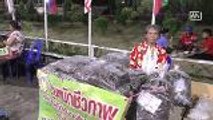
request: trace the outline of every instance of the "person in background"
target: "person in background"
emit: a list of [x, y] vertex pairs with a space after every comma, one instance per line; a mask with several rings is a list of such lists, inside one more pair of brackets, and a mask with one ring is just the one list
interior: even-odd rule
[[156, 42], [159, 37], [159, 27], [156, 25], [148, 25], [146, 29], [146, 33], [145, 38], [140, 44], [136, 44], [131, 53], [130, 54], [130, 65], [129, 63], [130, 69], [138, 70], [142, 70], [148, 74], [151, 74], [152, 72], [164, 70], [165, 67], [167, 63], [167, 59], [168, 55], [167, 56], [166, 50], [157, 45]]
[[197, 35], [193, 32], [193, 30], [191, 26], [186, 26], [184, 33], [183, 32], [180, 38], [179, 50], [188, 51], [192, 51], [194, 47], [194, 43], [195, 43], [197, 39]]
[[169, 30], [165, 28], [163, 28], [160, 32], [160, 37], [157, 41], [157, 45], [158, 45], [163, 48], [166, 49], [168, 48], [169, 44], [167, 32], [168, 34]]
[[7, 40], [3, 41], [3, 43], [6, 47], [7, 51], [8, 49], [8, 54], [4, 56], [0, 56], [0, 62], [9, 60], [14, 59], [21, 55], [24, 45], [24, 40], [25, 38], [22, 32], [21, 31], [21, 27], [17, 21], [10, 21], [10, 31], [7, 35]]
[[211, 29], [204, 29], [202, 32], [203, 41], [202, 44], [201, 48], [203, 49], [204, 54], [205, 54], [210, 57], [211, 57], [212, 60], [213, 54], [213, 38]]
[[191, 58], [201, 59], [208, 60], [213, 60], [213, 38], [211, 29], [206, 28], [208, 29], [203, 29], [202, 33], [202, 37], [203, 39], [201, 43], [198, 47], [199, 47], [201, 53], [200, 54], [196, 54], [190, 57]]

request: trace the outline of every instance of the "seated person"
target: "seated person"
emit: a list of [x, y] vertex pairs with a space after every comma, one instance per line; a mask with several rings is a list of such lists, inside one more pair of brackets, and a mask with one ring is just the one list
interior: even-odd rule
[[201, 53], [200, 54], [196, 54], [190, 57], [191, 58], [201, 59], [208, 60], [213, 60], [213, 38], [211, 29], [204, 29], [202, 32], [202, 36], [203, 40], [200, 45], [199, 48]]
[[169, 36], [169, 29], [165, 28], [163, 28], [160, 32], [160, 37], [157, 41], [157, 45], [158, 45], [163, 48], [168, 52], [166, 53], [170, 53], [174, 50], [173, 49], [170, 43], [172, 43], [171, 40], [172, 42], [172, 38], [173, 37]]
[[8, 53], [7, 55], [1, 56], [0, 57], [0, 62], [9, 60], [14, 59], [21, 55], [24, 45], [24, 40], [25, 38], [21, 31], [21, 28], [18, 22], [14, 21], [11, 21], [10, 24], [10, 30], [11, 30], [7, 35], [7, 40], [3, 41], [3, 45], [5, 46], [5, 49], [7, 49]]
[[187, 26], [185, 29], [185, 30], [184, 34], [183, 32], [180, 38], [179, 44], [178, 48], [179, 47], [178, 49], [180, 50], [187, 51], [192, 51], [194, 46], [194, 42], [195, 43], [197, 39], [197, 35], [193, 32], [193, 30], [191, 26]]
[[168, 29], [163, 28], [160, 32], [160, 36], [158, 40], [157, 41], [157, 45], [158, 45], [163, 48], [166, 49], [168, 48], [169, 44], [168, 37], [167, 32], [168, 34]]
[[167, 69], [166, 66], [168, 67], [167, 64], [167, 60], [168, 54], [167, 56], [166, 50], [160, 47], [156, 44], [156, 40], [158, 39], [159, 35], [159, 27], [155, 25], [149, 25], [146, 29], [146, 35], [144, 40], [140, 44], [136, 44], [132, 51], [130, 55], [130, 68], [133, 69], [138, 70], [142, 70], [148, 74], [151, 74], [152, 72], [159, 71]]

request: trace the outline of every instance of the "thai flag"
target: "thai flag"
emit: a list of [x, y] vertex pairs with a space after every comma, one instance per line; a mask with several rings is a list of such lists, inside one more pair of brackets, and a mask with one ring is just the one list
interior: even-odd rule
[[85, 14], [90, 12], [91, 10], [91, 4], [92, 0], [84, 0], [84, 12]]
[[47, 8], [47, 9], [49, 13], [49, 14], [53, 14], [53, 15], [57, 14], [58, 9], [57, 8], [56, 0], [46, 0]]
[[158, 14], [162, 6], [162, 0], [154, 0], [154, 4], [155, 3], [153, 7], [153, 11], [155, 16]]

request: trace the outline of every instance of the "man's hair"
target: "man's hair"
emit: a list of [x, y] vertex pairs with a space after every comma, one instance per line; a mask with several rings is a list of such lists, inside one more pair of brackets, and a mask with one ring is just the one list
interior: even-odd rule
[[21, 30], [21, 27], [18, 21], [16, 21], [12, 20], [11, 22], [10, 20], [10, 24], [14, 29], [18, 30]]
[[212, 36], [212, 30], [208, 28], [205, 29], [204, 30], [203, 28], [202, 33], [206, 33], [210, 36]]
[[146, 33], [151, 29], [153, 29], [157, 31], [159, 34], [160, 32], [160, 27], [157, 25], [148, 25], [146, 28]]

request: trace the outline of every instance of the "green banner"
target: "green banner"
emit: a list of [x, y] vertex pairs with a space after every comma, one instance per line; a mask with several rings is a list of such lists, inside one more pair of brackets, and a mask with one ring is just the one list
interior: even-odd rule
[[38, 120], [123, 120], [127, 110], [129, 101], [126, 97], [119, 94], [115, 92], [109, 91], [83, 83], [81, 83], [75, 80], [61, 80], [58, 76], [45, 72], [47, 71], [38, 70], [39, 88], [40, 86], [39, 95], [39, 116]]

